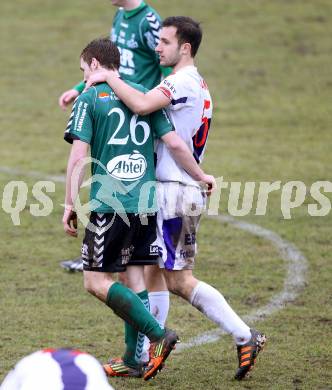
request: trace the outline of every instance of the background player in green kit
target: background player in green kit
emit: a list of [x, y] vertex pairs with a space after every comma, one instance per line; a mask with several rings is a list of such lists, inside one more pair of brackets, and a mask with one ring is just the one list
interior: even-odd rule
[[[125, 79], [140, 84], [149, 89], [151, 89], [160, 83], [162, 75], [166, 76], [171, 73], [171, 68], [160, 67], [159, 59], [155, 52], [155, 48], [159, 42], [159, 34], [161, 26], [161, 19], [157, 12], [143, 1], [139, 0], [111, 0], [113, 5], [120, 7], [114, 17], [110, 37], [112, 41], [116, 44], [120, 52], [120, 63], [119, 74]], [[66, 91], [59, 97], [59, 106], [64, 109], [83, 91], [85, 86], [83, 81], [70, 90]]]
[[[135, 329], [148, 336], [152, 343], [151, 359], [144, 373], [144, 379], [149, 379], [162, 367], [165, 360], [177, 342], [177, 335], [169, 330], [164, 330], [146, 309], [139, 297], [121, 283], [114, 282], [112, 273], [126, 271], [126, 265], [132, 257], [137, 260], [151, 256], [157, 257], [157, 253], [150, 250], [156, 236], [156, 222], [155, 213], [157, 209], [154, 199], [154, 184], [155, 177], [153, 156], [154, 136], [162, 139], [170, 149], [177, 161], [196, 179], [211, 185], [215, 184], [213, 177], [204, 174], [195, 161], [190, 151], [173, 130], [167, 117], [162, 111], [146, 116], [138, 116], [132, 113], [117, 97], [107, 84], [102, 83], [93, 87], [79, 97], [74, 105], [65, 135], [66, 140], [73, 143], [67, 167], [65, 210], [63, 218], [64, 229], [70, 236], [77, 236], [76, 217], [74, 204], [84, 177], [84, 162], [90, 145], [93, 162], [91, 166], [92, 182], [90, 196], [91, 213], [82, 247], [82, 256], [84, 263], [84, 285], [89, 292], [105, 303], [119, 316], [127, 322]], [[100, 39], [91, 42], [81, 53], [81, 66], [85, 79], [95, 72], [105, 69], [119, 69], [119, 53], [115, 45], [108, 39]], [[145, 290], [142, 266], [132, 266], [129, 271], [136, 282], [135, 292], [141, 292]], [[125, 363], [134, 370], [137, 377], [143, 374], [129, 346], [124, 357]], [[133, 87], [144, 91], [143, 87], [127, 82]]]

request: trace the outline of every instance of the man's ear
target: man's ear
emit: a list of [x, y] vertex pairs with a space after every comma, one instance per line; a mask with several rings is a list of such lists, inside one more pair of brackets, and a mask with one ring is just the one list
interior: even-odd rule
[[93, 72], [94, 71], [99, 67], [99, 61], [95, 58], [93, 57], [91, 63], [90, 68]]
[[185, 43], [181, 45], [181, 54], [187, 55], [191, 56], [191, 44], [189, 43]]

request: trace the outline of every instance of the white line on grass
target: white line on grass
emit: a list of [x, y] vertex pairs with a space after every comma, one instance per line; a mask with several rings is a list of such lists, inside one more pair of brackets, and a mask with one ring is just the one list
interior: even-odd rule
[[[298, 295], [305, 285], [305, 275], [307, 268], [307, 260], [304, 256], [294, 245], [283, 239], [275, 233], [269, 230], [254, 224], [239, 221], [230, 216], [222, 215], [208, 217], [230, 225], [234, 227], [245, 231], [253, 235], [260, 237], [269, 241], [277, 248], [281, 256], [287, 264], [287, 274], [284, 282], [284, 286], [283, 290], [272, 297], [266, 305], [253, 311], [242, 318], [249, 324], [262, 320], [280, 310], [289, 302], [293, 301]], [[216, 342], [225, 332], [218, 328], [213, 330], [205, 332], [197, 336], [192, 338], [187, 342], [178, 345], [176, 351], [179, 351], [208, 343]]]
[[20, 169], [12, 168], [13, 167], [0, 166], [0, 172], [18, 176], [23, 176], [27, 177], [38, 178], [41, 180], [47, 180], [55, 182], [64, 183], [65, 183], [65, 176], [63, 175], [48, 175], [41, 172], [33, 171], [25, 171]]
[[[307, 268], [307, 260], [301, 252], [291, 243], [283, 239], [275, 233], [257, 225], [237, 220], [230, 216], [220, 215], [218, 216], [208, 216], [208, 218], [214, 219], [232, 226], [247, 232], [253, 235], [270, 241], [277, 249], [287, 265], [287, 274], [284, 283], [284, 287], [282, 291], [273, 296], [266, 305], [251, 312], [247, 315], [242, 318], [249, 324], [265, 318], [284, 308], [287, 303], [293, 301], [298, 295], [305, 285], [305, 276]], [[195, 337], [191, 338], [188, 342], [179, 344], [175, 352], [179, 352], [182, 350], [208, 343], [216, 342], [225, 332], [218, 328], [213, 330], [205, 332]], [[32, 177], [57, 182], [64, 183], [66, 178], [62, 175], [46, 175], [40, 172], [32, 171], [26, 171], [4, 166], [0, 168], [0, 172], [16, 175]]]

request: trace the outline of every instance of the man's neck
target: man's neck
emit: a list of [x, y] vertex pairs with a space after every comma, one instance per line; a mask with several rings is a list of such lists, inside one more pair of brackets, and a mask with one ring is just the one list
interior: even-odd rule
[[191, 57], [182, 57], [180, 61], [174, 66], [173, 71], [174, 72], [176, 72], [183, 68], [187, 66], [194, 66], [194, 59]]
[[115, 73], [119, 78], [120, 76], [119, 71], [114, 69], [114, 70], [109, 69], [102, 66], [100, 66], [95, 70], [95, 74], [96, 73], [103, 71], [107, 71], [105, 72], [111, 71]]
[[139, 7], [139, 6], [142, 2], [142, 0], [128, 0], [125, 6], [123, 7], [125, 11], [130, 11], [138, 7]]

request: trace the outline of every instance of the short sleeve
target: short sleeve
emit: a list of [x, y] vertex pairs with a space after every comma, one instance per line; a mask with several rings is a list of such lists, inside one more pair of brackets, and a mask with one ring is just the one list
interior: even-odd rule
[[177, 74], [172, 74], [164, 79], [156, 88], [162, 92], [166, 96], [170, 99], [170, 104], [171, 102], [170, 109], [173, 110], [177, 110], [185, 106], [190, 106], [190, 100], [189, 98], [192, 93], [191, 87], [190, 86], [190, 82], [185, 78], [181, 75], [176, 73]]
[[165, 110], [161, 109], [150, 114], [151, 120], [151, 124], [154, 135], [156, 138], [160, 138], [169, 132], [173, 130], [173, 127], [169, 119]]
[[72, 110], [64, 136], [64, 138], [67, 142], [71, 143], [75, 140], [80, 140], [90, 144], [92, 139], [93, 131], [93, 110], [94, 100], [91, 95], [91, 91], [87, 91], [89, 92], [84, 93], [77, 98], [72, 108]]

